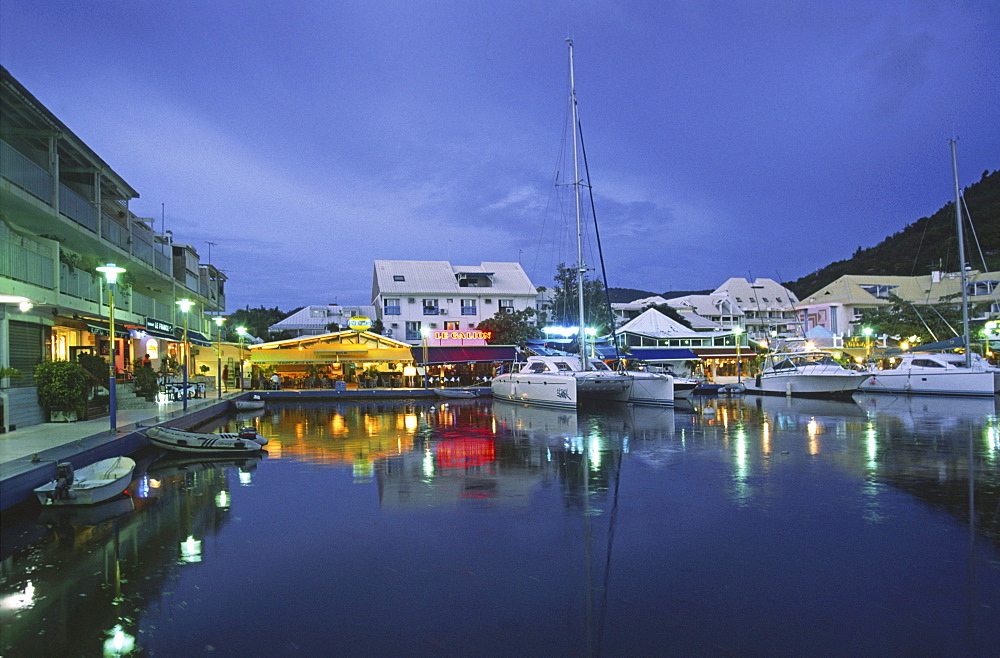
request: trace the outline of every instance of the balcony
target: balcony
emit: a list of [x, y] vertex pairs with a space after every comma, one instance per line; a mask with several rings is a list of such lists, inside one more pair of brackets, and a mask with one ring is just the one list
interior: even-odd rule
[[461, 315], [477, 315], [477, 310], [475, 306], [461, 306]]
[[424, 306], [423, 309], [423, 315], [438, 315], [439, 311], [438, 307], [428, 307]]
[[401, 306], [383, 306], [383, 315], [401, 315]]
[[409, 341], [422, 340], [422, 335], [420, 331], [411, 331], [407, 330], [405, 334], [405, 340]]

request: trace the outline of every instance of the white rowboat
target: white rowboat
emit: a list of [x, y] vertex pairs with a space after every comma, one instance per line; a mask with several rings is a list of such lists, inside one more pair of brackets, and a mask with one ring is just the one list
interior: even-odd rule
[[69, 461], [57, 464], [57, 475], [55, 479], [33, 490], [43, 505], [91, 505], [108, 500], [124, 492], [131, 481], [136, 462], [130, 458], [123, 456], [99, 461], [83, 467], [75, 471]]

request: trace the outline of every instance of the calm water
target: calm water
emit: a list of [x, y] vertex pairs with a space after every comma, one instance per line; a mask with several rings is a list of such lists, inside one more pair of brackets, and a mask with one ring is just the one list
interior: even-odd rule
[[195, 461], [144, 455], [128, 497], [94, 510], [4, 520], [0, 606], [3, 656], [98, 655], [116, 645], [142, 655], [543, 655], [786, 654], [995, 655], [1000, 651], [1000, 439], [995, 400], [908, 399], [882, 396], [844, 403], [772, 398], [706, 399], [672, 410], [621, 408], [577, 414], [489, 402], [272, 405], [258, 416], [227, 422], [228, 430], [251, 421], [271, 440], [266, 458], [241, 461]]

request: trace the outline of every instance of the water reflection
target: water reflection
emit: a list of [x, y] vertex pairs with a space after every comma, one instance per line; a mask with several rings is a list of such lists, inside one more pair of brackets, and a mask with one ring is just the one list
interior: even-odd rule
[[[914, 644], [931, 653], [967, 653], [1000, 641], [1000, 632], [979, 612], [1000, 607], [1000, 486], [996, 401], [857, 396], [854, 401], [834, 402], [782, 397], [694, 398], [673, 409], [626, 407], [569, 412], [487, 400], [271, 405], [263, 412], [220, 420], [205, 429], [235, 430], [250, 423], [270, 441], [264, 455], [232, 460], [147, 455], [127, 496], [102, 507], [42, 514], [4, 527], [0, 617], [3, 655], [92, 654], [104, 650], [186, 655], [218, 646], [223, 653], [322, 653], [332, 637], [365, 637], [364, 654], [524, 654], [805, 653], [822, 645], [867, 653]], [[251, 632], [245, 610], [266, 610], [273, 633]], [[914, 624], [923, 615], [933, 615], [939, 625]], [[824, 615], [831, 621], [821, 627], [808, 622]]]

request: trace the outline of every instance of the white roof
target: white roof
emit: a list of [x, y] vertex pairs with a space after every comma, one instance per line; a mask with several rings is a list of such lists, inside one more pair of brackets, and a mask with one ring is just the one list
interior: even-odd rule
[[615, 333], [633, 333], [651, 337], [662, 338], [685, 337], [703, 337], [703, 334], [688, 328], [654, 309], [650, 308], [618, 329]]
[[[444, 294], [458, 296], [464, 293], [479, 296], [489, 295], [536, 296], [538, 292], [518, 262], [486, 262], [473, 266], [454, 266], [446, 261], [420, 261], [374, 260], [373, 297], [380, 295]], [[459, 285], [460, 274], [488, 275], [492, 285], [485, 287], [465, 287]]]
[[743, 310], [789, 310], [799, 301], [795, 294], [774, 280], [767, 278], [758, 278], [751, 282], [743, 278], [734, 277], [729, 279], [715, 290], [711, 295], [727, 295], [735, 301]]
[[326, 327], [331, 323], [335, 322], [344, 327], [350, 318], [359, 315], [373, 319], [377, 317], [374, 306], [368, 305], [343, 306], [335, 304], [327, 305], [311, 305], [303, 308], [269, 327], [269, 331], [296, 330], [321, 330], [326, 333]]

